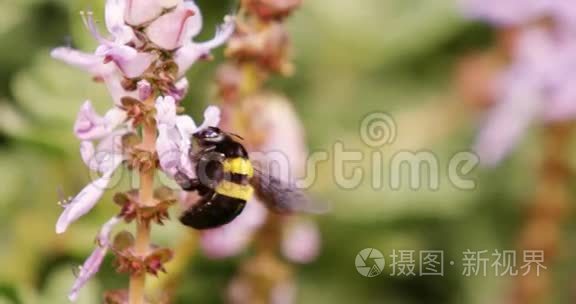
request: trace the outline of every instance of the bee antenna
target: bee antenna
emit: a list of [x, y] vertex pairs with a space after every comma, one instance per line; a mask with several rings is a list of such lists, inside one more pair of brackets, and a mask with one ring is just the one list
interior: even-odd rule
[[227, 132], [227, 134], [233, 137], [235, 137], [241, 140], [243, 140], [245, 139], [241, 136], [237, 134], [233, 133]]

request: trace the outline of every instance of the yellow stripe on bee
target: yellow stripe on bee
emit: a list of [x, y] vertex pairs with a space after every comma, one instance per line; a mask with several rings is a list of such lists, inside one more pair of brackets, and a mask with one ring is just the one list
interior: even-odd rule
[[239, 158], [235, 158], [225, 159], [223, 163], [223, 170], [226, 172], [238, 174], [247, 175], [248, 177], [252, 177], [254, 173], [254, 170], [250, 161], [250, 160], [244, 158], [238, 157]]
[[215, 192], [219, 194], [247, 201], [252, 197], [254, 190], [250, 185], [243, 185], [227, 181], [222, 181], [215, 187]]

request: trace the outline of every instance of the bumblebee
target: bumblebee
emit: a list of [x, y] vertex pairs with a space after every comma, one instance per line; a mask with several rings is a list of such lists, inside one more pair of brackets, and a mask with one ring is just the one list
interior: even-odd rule
[[190, 158], [195, 167], [196, 176], [193, 180], [182, 174], [178, 174], [175, 179], [184, 191], [197, 191], [201, 199], [182, 214], [179, 220], [185, 225], [197, 229], [207, 229], [219, 227], [232, 221], [241, 213], [249, 199], [255, 194], [265, 203], [268, 208], [277, 213], [290, 213], [300, 211], [315, 212], [311, 200], [301, 191], [294, 186], [266, 173], [251, 161], [248, 152], [238, 140], [243, 140], [240, 136], [226, 133], [215, 127], [209, 127], [194, 134], [193, 141], [195, 148], [191, 153]]

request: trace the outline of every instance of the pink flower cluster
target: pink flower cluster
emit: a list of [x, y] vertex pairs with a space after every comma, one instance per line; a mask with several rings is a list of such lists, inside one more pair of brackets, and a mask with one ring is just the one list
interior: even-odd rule
[[546, 18], [552, 18], [561, 25], [565, 30], [576, 25], [574, 18], [576, 15], [576, 9], [571, 0], [473, 0], [462, 0], [461, 5], [462, 11], [467, 18], [482, 20], [499, 27], [517, 26], [525, 25]]
[[487, 165], [496, 165], [507, 155], [520, 140], [525, 130], [535, 121], [547, 122], [571, 120], [576, 117], [576, 87], [573, 82], [576, 77], [576, 5], [569, 0], [465, 0], [463, 4], [466, 15], [486, 21], [498, 27], [514, 27], [519, 32], [513, 44], [510, 63], [505, 66], [499, 76], [494, 80], [492, 92], [496, 103], [486, 118], [477, 140], [475, 148], [482, 162]]
[[[74, 133], [80, 141], [80, 154], [88, 169], [98, 173], [100, 177], [90, 183], [69, 201], [64, 204], [64, 209], [56, 224], [56, 233], [64, 233], [70, 224], [90, 211], [100, 199], [112, 180], [112, 176], [121, 164], [130, 160], [123, 140], [126, 135], [137, 134], [138, 118], [155, 119], [158, 133], [156, 144], [160, 166], [165, 173], [172, 176], [178, 171], [193, 177], [193, 171], [189, 160], [190, 138], [193, 133], [208, 126], [216, 126], [220, 119], [220, 110], [213, 106], [206, 109], [204, 123], [198, 127], [190, 116], [177, 114], [177, 106], [186, 93], [188, 83], [184, 74], [196, 61], [209, 55], [211, 50], [225, 43], [234, 31], [234, 19], [227, 16], [223, 25], [218, 28], [214, 39], [204, 42], [196, 42], [192, 39], [202, 30], [202, 18], [200, 10], [192, 0], [107, 0], [105, 7], [105, 23], [109, 35], [99, 33], [92, 12], [82, 12], [84, 23], [99, 45], [93, 53], [87, 53], [67, 47], [56, 48], [51, 53], [53, 57], [87, 72], [95, 79], [104, 82], [114, 102], [112, 108], [102, 116], [96, 112], [89, 100], [82, 105], [74, 125]], [[111, 230], [121, 219], [114, 217], [103, 226], [98, 238], [98, 247], [86, 261], [80, 272], [69, 296], [70, 300], [75, 301], [78, 291], [97, 271], [110, 245], [109, 236]], [[126, 108], [126, 100], [131, 102], [132, 109]]]

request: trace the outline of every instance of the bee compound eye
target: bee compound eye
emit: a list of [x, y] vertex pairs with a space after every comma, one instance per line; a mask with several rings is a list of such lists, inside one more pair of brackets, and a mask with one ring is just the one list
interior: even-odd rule
[[214, 128], [210, 128], [206, 130], [204, 134], [206, 139], [217, 140], [222, 137], [222, 132], [219, 130]]

